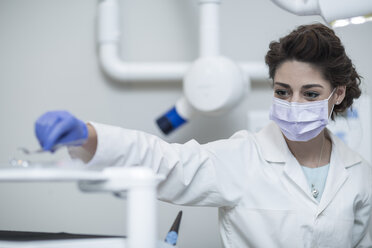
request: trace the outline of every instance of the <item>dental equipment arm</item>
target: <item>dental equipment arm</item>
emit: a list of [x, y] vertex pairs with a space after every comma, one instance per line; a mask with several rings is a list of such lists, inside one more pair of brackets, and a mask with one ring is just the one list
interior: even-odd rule
[[[236, 63], [220, 53], [220, 8], [221, 0], [198, 0], [199, 8], [199, 58], [194, 62], [163, 62], [151, 63], [126, 61], [120, 57], [119, 52], [120, 43], [119, 8], [118, 0], [101, 0], [98, 7], [98, 42], [99, 58], [102, 69], [108, 76], [120, 82], [140, 83], [145, 82], [178, 82], [183, 81], [184, 87], [184, 93], [174, 105], [157, 119], [156, 123], [164, 134], [168, 134], [190, 121], [199, 114], [213, 115], [222, 113], [231, 109], [241, 100], [245, 87], [250, 84], [252, 77], [249, 73], [253, 71], [253, 77], [258, 76], [262, 81], [267, 79], [267, 70], [263, 62], [254, 62]], [[257, 73], [257, 64], [264, 69]]]

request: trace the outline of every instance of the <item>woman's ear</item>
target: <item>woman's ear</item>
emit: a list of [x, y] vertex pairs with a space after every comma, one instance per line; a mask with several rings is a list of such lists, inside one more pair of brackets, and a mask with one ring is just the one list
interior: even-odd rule
[[343, 100], [345, 98], [346, 90], [346, 86], [337, 86], [337, 87], [334, 94], [334, 103], [335, 105], [339, 105]]

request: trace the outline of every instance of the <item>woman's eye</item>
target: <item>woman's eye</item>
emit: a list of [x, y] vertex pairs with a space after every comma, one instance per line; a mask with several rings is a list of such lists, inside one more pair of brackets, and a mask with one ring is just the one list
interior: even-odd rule
[[313, 99], [317, 98], [319, 95], [319, 93], [315, 92], [305, 92], [304, 95], [306, 98]]
[[288, 91], [284, 90], [275, 90], [275, 94], [279, 96], [280, 97], [284, 97], [288, 96]]

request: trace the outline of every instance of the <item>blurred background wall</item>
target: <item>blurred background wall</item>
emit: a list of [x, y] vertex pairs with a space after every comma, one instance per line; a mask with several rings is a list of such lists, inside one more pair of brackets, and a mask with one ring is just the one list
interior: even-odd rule
[[[214, 117], [199, 116], [170, 136], [163, 136], [153, 121], [172, 106], [182, 93], [182, 82], [137, 85], [132, 83], [121, 84], [106, 77], [98, 67], [95, 23], [97, 0], [0, 0], [0, 161], [4, 165], [20, 145], [37, 149], [33, 126], [35, 119], [47, 110], [66, 109], [82, 119], [142, 130], [160, 136], [169, 142], [185, 142], [192, 138], [202, 143], [231, 136], [236, 131], [247, 128], [247, 111], [269, 108], [272, 94], [269, 81], [253, 82], [250, 92], [240, 104], [229, 113]], [[0, 230], [63, 232], [99, 234], [125, 234], [125, 202], [107, 194], [81, 194], [74, 183], [0, 183]], [[194, 61], [198, 56], [198, 9], [196, 0], [139, 0], [133, 1], [121, 0], [122, 56], [126, 61]], [[324, 21], [318, 17], [299, 17], [283, 11], [268, 0], [230, 0], [221, 2], [221, 46], [222, 54], [236, 61], [263, 61], [270, 42], [286, 34], [298, 25]], [[179, 240], [179, 247], [222, 247], [219, 239], [217, 208], [182, 207], [158, 202], [159, 238], [164, 238], [179, 209], [184, 211]], [[363, 76], [364, 93], [369, 94], [372, 77], [371, 60], [372, 23], [336, 29], [356, 67]], [[57, 160], [67, 157], [66, 151], [59, 151], [50, 158]]]

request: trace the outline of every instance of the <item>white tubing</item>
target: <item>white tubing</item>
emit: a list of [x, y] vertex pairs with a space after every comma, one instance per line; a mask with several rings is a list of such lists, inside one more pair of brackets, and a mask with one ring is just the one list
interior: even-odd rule
[[248, 77], [249, 80], [255, 80], [259, 81], [266, 80], [269, 78], [269, 72], [268, 68], [265, 63], [261, 62], [242, 62], [238, 64], [246, 75], [244, 76]]
[[119, 25], [118, 4], [117, 0], [101, 0], [99, 4], [98, 13], [98, 23], [97, 21], [98, 29], [98, 40], [99, 44], [107, 42], [118, 42], [120, 37]]
[[[184, 62], [158, 62], [154, 63], [136, 62], [126, 62], [121, 59], [119, 55], [119, 40], [120, 36], [119, 25], [118, 3], [117, 0], [101, 0], [99, 4], [98, 13], [98, 30], [99, 52], [99, 57], [102, 68], [107, 75], [121, 82], [159, 82], [163, 81], [176, 82], [180, 82], [190, 67], [192, 63]], [[220, 54], [219, 47], [219, 0], [200, 0], [200, 56], [215, 56]], [[266, 79], [268, 74], [263, 63], [251, 62], [246, 63], [242, 63], [241, 66], [248, 75], [250, 79]], [[186, 117], [193, 112], [184, 102], [179, 108], [182, 114]]]
[[220, 48], [219, 41], [220, 37], [219, 28], [219, 7], [220, 1], [214, 0], [200, 0], [199, 3], [200, 12], [199, 37], [199, 52], [201, 57], [212, 56], [218, 56], [220, 53]]
[[[281, 8], [294, 14], [302, 16], [309, 15], [319, 15], [320, 13], [318, 0], [270, 0], [274, 3]], [[334, 7], [337, 8], [337, 6]]]
[[177, 81], [181, 80], [191, 64], [186, 62], [156, 63], [145, 63], [123, 62], [119, 57], [118, 52], [118, 48], [117, 44], [111, 43], [100, 44], [100, 51], [99, 49], [101, 65], [105, 72], [111, 77], [121, 81], [143, 82], [144, 81]]
[[168, 81], [180, 81], [191, 64], [184, 62], [160, 63], [143, 63], [123, 62], [119, 56], [119, 36], [120, 38], [119, 24], [118, 5], [117, 0], [101, 0], [99, 4], [98, 13], [98, 30], [99, 52], [100, 63], [105, 73], [109, 76], [119, 81], [128, 82], [146, 82], [151, 81], [155, 82]]

